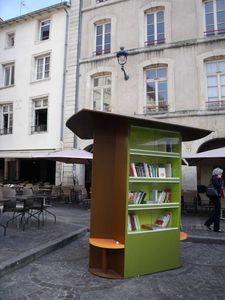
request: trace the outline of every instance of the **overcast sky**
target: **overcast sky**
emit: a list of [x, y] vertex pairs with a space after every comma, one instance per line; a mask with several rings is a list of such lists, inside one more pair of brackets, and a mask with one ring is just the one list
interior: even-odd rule
[[3, 20], [7, 20], [16, 17], [20, 15], [26, 14], [39, 9], [53, 5], [57, 3], [64, 2], [60, 0], [0, 0], [0, 16]]

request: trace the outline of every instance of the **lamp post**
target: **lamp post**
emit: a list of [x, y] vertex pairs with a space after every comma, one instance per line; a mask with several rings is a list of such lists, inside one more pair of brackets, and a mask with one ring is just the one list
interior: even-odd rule
[[121, 67], [122, 72], [123, 70], [124, 75], [124, 79], [127, 80], [129, 79], [129, 77], [124, 68], [125, 63], [126, 65], [128, 53], [124, 50], [124, 47], [120, 47], [120, 51], [118, 51], [116, 57], [117, 55], [117, 58], [118, 62]]

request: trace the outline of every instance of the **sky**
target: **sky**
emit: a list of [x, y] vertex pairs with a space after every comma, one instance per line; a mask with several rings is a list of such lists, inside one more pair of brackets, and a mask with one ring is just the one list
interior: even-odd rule
[[4, 21], [22, 15], [26, 14], [39, 9], [53, 5], [62, 1], [60, 0], [0, 0], [0, 16]]

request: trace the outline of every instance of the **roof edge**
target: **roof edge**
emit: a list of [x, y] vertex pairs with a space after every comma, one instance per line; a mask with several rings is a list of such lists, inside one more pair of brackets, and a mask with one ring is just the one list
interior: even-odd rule
[[0, 21], [0, 27], [5, 27], [3, 26], [14, 24], [12, 23], [16, 22], [20, 21], [25, 20], [30, 17], [32, 17], [36, 15], [39, 15], [46, 12], [47, 11], [52, 10], [52, 11], [59, 8], [66, 7], [70, 7], [70, 0], [66, 1], [65, 1], [46, 7], [42, 8], [38, 10], [33, 11], [29, 13], [12, 18], [4, 21], [3, 18], [1, 23]]

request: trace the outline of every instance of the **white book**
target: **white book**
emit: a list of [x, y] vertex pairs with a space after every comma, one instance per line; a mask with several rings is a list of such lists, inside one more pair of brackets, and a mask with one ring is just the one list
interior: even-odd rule
[[134, 215], [134, 218], [136, 230], [140, 230], [140, 226], [139, 217], [136, 215]]
[[171, 179], [172, 175], [172, 166], [169, 162], [168, 164], [165, 164], [165, 169], [166, 177], [170, 177]]
[[144, 163], [144, 167], [145, 175], [146, 177], [150, 177], [148, 166], [148, 164], [146, 163]]
[[166, 174], [166, 168], [164, 167], [160, 167], [162, 166], [158, 167], [158, 177], [161, 178], [166, 178], [167, 177]]
[[164, 191], [162, 191], [159, 197], [158, 201], [162, 203], [164, 202], [166, 196], [166, 192]]

